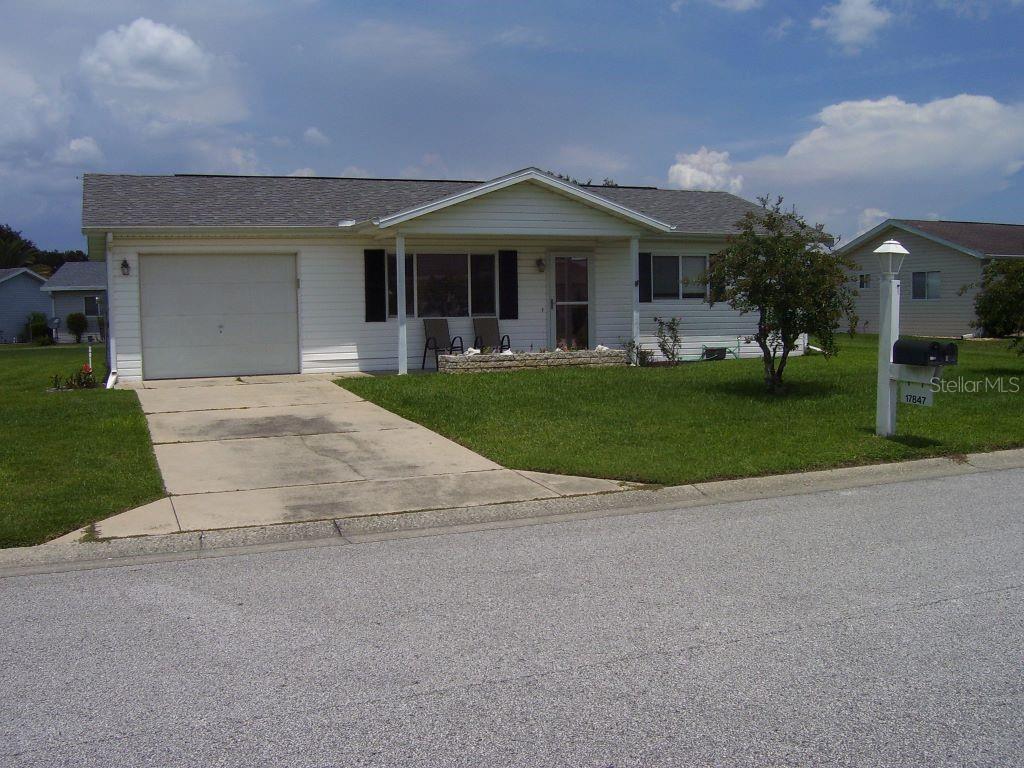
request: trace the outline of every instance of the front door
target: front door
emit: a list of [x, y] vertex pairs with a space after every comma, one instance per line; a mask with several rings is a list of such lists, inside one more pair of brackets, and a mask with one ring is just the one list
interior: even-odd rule
[[585, 255], [555, 255], [554, 317], [555, 345], [561, 347], [584, 349], [589, 348], [589, 258]]

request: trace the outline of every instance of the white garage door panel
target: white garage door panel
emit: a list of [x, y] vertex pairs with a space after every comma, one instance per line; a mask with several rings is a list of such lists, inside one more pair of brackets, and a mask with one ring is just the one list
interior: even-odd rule
[[295, 257], [280, 255], [144, 255], [140, 260], [141, 308], [144, 377], [150, 379], [226, 375], [293, 373], [299, 371], [298, 332]]

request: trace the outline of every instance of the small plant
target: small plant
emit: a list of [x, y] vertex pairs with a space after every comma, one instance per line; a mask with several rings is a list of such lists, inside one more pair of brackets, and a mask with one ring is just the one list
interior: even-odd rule
[[33, 341], [39, 343], [45, 343], [43, 339], [51, 338], [50, 330], [47, 321], [46, 314], [39, 312], [33, 312], [28, 316], [25, 328], [27, 340]]
[[650, 365], [653, 357], [653, 351], [644, 348], [631, 339], [625, 341], [619, 340], [626, 352], [629, 364], [644, 367]]
[[80, 370], [69, 376], [63, 376], [60, 374], [55, 374], [52, 378], [52, 388], [57, 391], [62, 391], [86, 389], [93, 389], [97, 387], [97, 382], [92, 367], [85, 363]]
[[68, 331], [74, 335], [77, 343], [81, 343], [83, 334], [85, 333], [88, 327], [88, 321], [84, 313], [75, 312], [68, 315], [66, 321]]
[[667, 320], [656, 317], [654, 319], [657, 325], [656, 337], [659, 350], [668, 363], [675, 365], [680, 362], [681, 343], [680, 320], [677, 316]]

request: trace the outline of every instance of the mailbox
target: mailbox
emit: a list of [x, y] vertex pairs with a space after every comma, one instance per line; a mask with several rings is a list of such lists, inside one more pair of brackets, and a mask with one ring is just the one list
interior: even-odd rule
[[901, 338], [895, 342], [892, 352], [892, 362], [896, 364], [915, 366], [925, 366], [929, 367], [953, 365], [957, 365], [958, 351], [956, 344], [935, 341]]

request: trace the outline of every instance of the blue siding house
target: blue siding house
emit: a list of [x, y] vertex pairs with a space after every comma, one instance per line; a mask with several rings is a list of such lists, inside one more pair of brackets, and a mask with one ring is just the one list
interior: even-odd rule
[[43, 313], [49, 319], [52, 308], [51, 297], [40, 289], [47, 279], [24, 267], [0, 269], [0, 343], [9, 343], [26, 340], [26, 325], [29, 315], [34, 312]]

